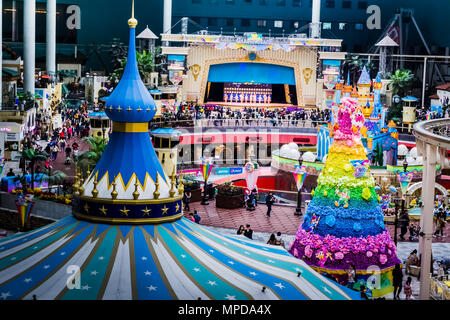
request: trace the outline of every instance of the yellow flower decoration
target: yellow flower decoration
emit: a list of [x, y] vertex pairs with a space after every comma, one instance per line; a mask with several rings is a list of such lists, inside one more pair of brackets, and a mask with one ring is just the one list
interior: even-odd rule
[[329, 167], [331, 168], [328, 168], [328, 172], [330, 173], [333, 172], [333, 168]]
[[323, 193], [323, 194], [326, 198], [328, 196], [328, 192], [325, 190]]
[[311, 196], [314, 196], [315, 191], [314, 188], [311, 192]]
[[364, 188], [362, 194], [363, 199], [367, 200], [366, 201], [370, 199], [372, 195], [369, 188]]
[[344, 169], [347, 171], [351, 171], [353, 168], [354, 167], [350, 164], [348, 163], [344, 165]]

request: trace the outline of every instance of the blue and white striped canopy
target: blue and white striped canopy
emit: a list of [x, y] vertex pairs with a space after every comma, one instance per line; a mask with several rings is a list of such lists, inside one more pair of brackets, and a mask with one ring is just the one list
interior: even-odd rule
[[[99, 224], [78, 220], [73, 217], [67, 217], [55, 223], [27, 233], [17, 234], [0, 241], [0, 299], [27, 299], [50, 300], [57, 299], [90, 300], [102, 299], [115, 300], [147, 299], [156, 300], [185, 299], [189, 300], [206, 299], [228, 300], [311, 299], [359, 299], [359, 294], [339, 285], [315, 272], [302, 261], [293, 257], [281, 247], [262, 244], [237, 236], [227, 236], [183, 218], [174, 222], [154, 225], [142, 225], [136, 226]], [[79, 277], [75, 279], [76, 271]]]

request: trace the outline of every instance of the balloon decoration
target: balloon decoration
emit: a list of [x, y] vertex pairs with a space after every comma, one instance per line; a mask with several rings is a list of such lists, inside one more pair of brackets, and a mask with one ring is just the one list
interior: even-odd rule
[[398, 175], [398, 180], [399, 180], [402, 192], [402, 198], [405, 199], [406, 199], [406, 195], [407, 189], [414, 175], [413, 172], [400, 172]]
[[257, 187], [257, 182], [259, 174], [259, 167], [257, 163], [256, 163], [249, 162], [245, 164], [244, 168], [245, 174], [246, 172], [246, 177], [245, 177], [247, 185], [247, 188], [251, 191]]
[[200, 158], [201, 162], [201, 170], [202, 176], [205, 184], [206, 186], [209, 177], [211, 173], [212, 169], [214, 165], [213, 162], [213, 158], [209, 157], [202, 157]]
[[19, 216], [20, 230], [24, 229], [26, 223], [29, 223], [34, 203], [32, 200], [33, 199], [33, 195], [19, 195], [16, 200], [16, 205], [18, 212]]
[[393, 192], [391, 193], [396, 193], [397, 191], [397, 189], [395, 187], [391, 186], [389, 187], [389, 191]]
[[297, 188], [298, 191], [300, 191], [307, 175], [308, 175], [306, 171], [306, 166], [302, 166], [296, 165], [293, 173]]

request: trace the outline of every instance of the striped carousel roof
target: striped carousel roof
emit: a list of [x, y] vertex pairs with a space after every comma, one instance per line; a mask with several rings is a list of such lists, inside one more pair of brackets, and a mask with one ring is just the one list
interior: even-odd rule
[[[55, 223], [28, 233], [17, 234], [0, 241], [0, 299], [28, 299], [51, 300], [55, 299], [90, 300], [102, 299], [115, 300], [147, 299], [154, 300], [187, 299], [248, 300], [292, 299], [299, 300], [309, 299], [334, 300], [360, 299], [358, 294], [318, 274], [302, 261], [293, 257], [281, 247], [257, 243], [242, 236], [227, 236], [183, 218], [175, 222], [140, 226], [100, 224], [87, 222], [68, 217]], [[71, 273], [79, 269], [79, 284], [69, 289], [67, 283], [71, 283]]]

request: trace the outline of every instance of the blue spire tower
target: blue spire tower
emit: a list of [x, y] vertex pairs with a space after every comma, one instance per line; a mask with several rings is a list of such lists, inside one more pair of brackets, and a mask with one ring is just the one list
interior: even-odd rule
[[180, 218], [182, 214], [182, 205], [181, 201], [183, 192], [182, 183], [177, 189], [174, 171], [170, 177], [165, 173], [159, 161], [152, 145], [148, 129], [148, 123], [154, 116], [157, 110], [155, 103], [140, 77], [136, 59], [135, 34], [137, 21], [134, 17], [134, 1], [132, 18], [128, 20], [130, 35], [127, 64], [123, 76], [106, 103], [106, 115], [113, 121], [112, 130], [108, 145], [94, 170], [89, 175], [86, 181], [82, 181], [77, 189], [73, 212], [79, 218], [98, 222], [134, 224], [167, 222]]

